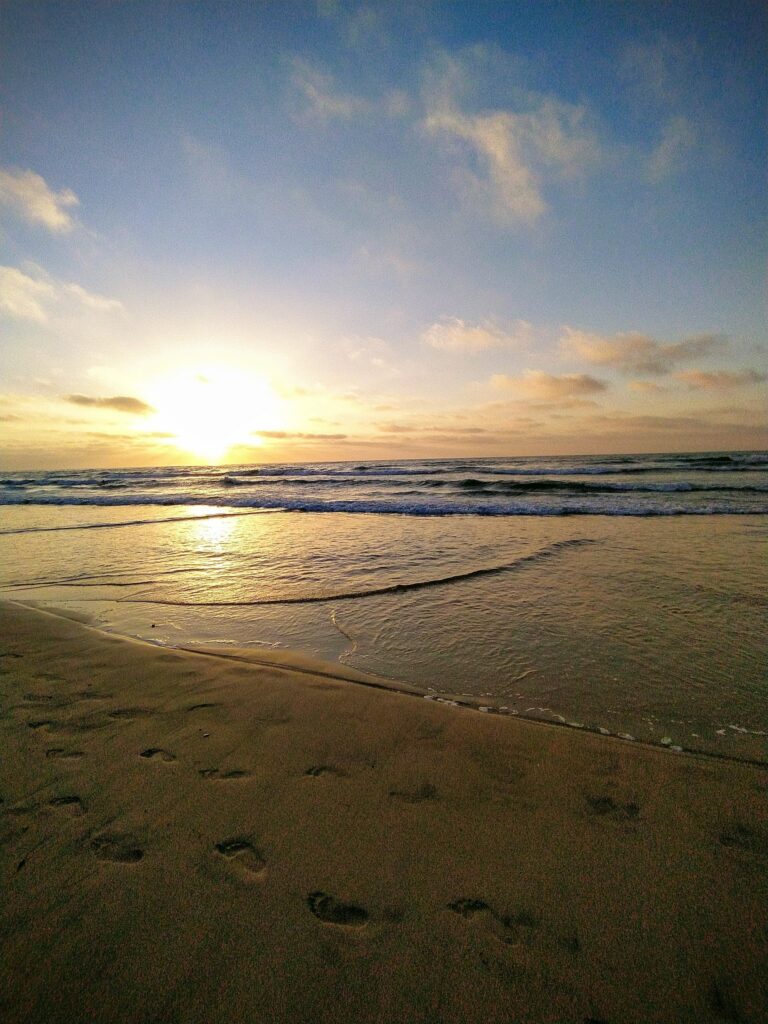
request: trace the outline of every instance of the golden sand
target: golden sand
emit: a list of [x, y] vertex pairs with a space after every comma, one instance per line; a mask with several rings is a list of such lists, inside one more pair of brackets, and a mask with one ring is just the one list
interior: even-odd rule
[[108, 636], [57, 616], [0, 604], [0, 939], [0, 1018], [7, 1024], [166, 1024], [425, 1022], [435, 1024], [763, 1022], [768, 1020], [768, 770], [678, 754], [599, 736], [439, 705], [408, 694], [362, 685], [366, 677], [286, 656], [272, 664], [161, 649]]

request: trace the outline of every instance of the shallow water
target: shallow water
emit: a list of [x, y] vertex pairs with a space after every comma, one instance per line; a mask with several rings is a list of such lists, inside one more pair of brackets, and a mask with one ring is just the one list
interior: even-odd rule
[[466, 694], [508, 714], [548, 719], [664, 744], [742, 758], [765, 759], [768, 718], [765, 629], [766, 566], [764, 552], [768, 521], [766, 515], [652, 516], [436, 516], [254, 511], [201, 506], [43, 506], [33, 504], [0, 508], [0, 595], [88, 613], [101, 627], [162, 643], [290, 647], [413, 684], [432, 696], [451, 700]]

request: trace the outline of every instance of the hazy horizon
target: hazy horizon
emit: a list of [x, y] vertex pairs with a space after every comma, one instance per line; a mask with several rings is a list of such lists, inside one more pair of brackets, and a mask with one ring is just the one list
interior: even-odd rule
[[300, 459], [264, 458], [240, 462], [228, 458], [215, 462], [180, 461], [176, 463], [151, 463], [127, 465], [68, 465], [0, 467], [0, 471], [11, 473], [61, 472], [120, 471], [155, 469], [184, 469], [249, 466], [302, 465], [348, 464], [352, 465], [390, 461], [395, 462], [446, 462], [452, 459], [469, 462], [486, 460], [531, 459], [570, 459], [629, 458], [645, 456], [693, 455], [760, 454], [766, 453], [766, 448], [752, 449], [712, 449], [625, 451], [522, 452], [513, 456], [504, 453], [482, 455], [470, 453], [449, 456], [437, 454], [431, 456], [415, 457], [409, 456], [373, 459], [357, 458]]

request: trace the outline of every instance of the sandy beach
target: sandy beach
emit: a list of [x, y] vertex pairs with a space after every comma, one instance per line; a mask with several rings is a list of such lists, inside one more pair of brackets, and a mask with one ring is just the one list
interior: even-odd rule
[[46, 1022], [457, 1022], [756, 1022], [766, 1020], [768, 940], [766, 770], [747, 765], [673, 753], [570, 730], [454, 708], [341, 678], [333, 668], [286, 656], [269, 664], [163, 649], [116, 638], [56, 616], [6, 604], [0, 606], [2, 687], [0, 1005], [7, 1024]]

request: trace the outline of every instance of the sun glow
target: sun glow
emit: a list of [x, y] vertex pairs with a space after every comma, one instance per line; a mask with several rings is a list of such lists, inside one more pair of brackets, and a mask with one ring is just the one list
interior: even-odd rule
[[260, 430], [276, 430], [282, 425], [283, 403], [264, 378], [228, 367], [211, 366], [175, 372], [157, 381], [146, 390], [157, 414], [151, 425], [153, 431], [170, 435], [177, 447], [209, 462], [218, 462], [235, 446], [247, 444], [253, 446], [263, 443], [256, 432]]

